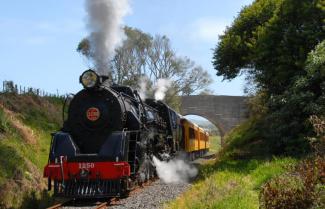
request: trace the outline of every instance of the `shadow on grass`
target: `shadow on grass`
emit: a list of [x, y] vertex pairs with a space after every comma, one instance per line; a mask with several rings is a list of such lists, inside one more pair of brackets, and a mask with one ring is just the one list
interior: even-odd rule
[[259, 164], [262, 161], [258, 160], [222, 160], [216, 162], [212, 164], [200, 165], [199, 168], [199, 173], [196, 180], [197, 181], [203, 180], [214, 174], [219, 171], [227, 171], [237, 173], [249, 174], [252, 170], [256, 169]]
[[195, 181], [200, 181], [205, 179], [218, 172], [229, 171], [227, 172], [242, 174], [247, 175], [251, 173], [258, 168], [258, 167], [267, 162], [270, 162], [276, 158], [268, 156], [264, 156], [262, 157], [247, 159], [225, 159], [227, 158], [216, 160], [213, 164], [209, 164], [201, 165], [197, 168], [199, 168], [199, 173]]
[[44, 190], [40, 192], [33, 191], [26, 194], [23, 198], [22, 205], [21, 203], [20, 209], [43, 209], [51, 206], [55, 204], [56, 202], [54, 198], [52, 196], [47, 190]]

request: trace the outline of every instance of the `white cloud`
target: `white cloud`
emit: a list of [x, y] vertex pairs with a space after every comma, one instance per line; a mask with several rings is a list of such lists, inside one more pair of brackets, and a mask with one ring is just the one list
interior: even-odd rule
[[198, 19], [191, 24], [189, 28], [190, 35], [191, 33], [190, 38], [194, 41], [201, 41], [211, 43], [216, 43], [218, 40], [218, 36], [222, 34], [225, 30], [227, 25], [229, 25], [230, 21], [228, 19], [228, 21], [224, 19], [210, 18], [204, 17], [206, 18], [202, 18]]

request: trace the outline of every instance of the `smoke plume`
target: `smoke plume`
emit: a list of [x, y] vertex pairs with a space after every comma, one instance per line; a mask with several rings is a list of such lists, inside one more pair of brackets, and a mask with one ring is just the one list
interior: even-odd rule
[[153, 160], [154, 164], [156, 167], [157, 172], [158, 176], [163, 182], [168, 183], [184, 183], [188, 182], [191, 178], [195, 177], [198, 173], [198, 169], [188, 163], [184, 160], [180, 158], [176, 158], [171, 160], [167, 162], [165, 161], [161, 161], [157, 158], [154, 155]]
[[157, 82], [154, 87], [155, 91], [155, 92], [154, 96], [156, 100], [163, 100], [165, 97], [166, 93], [168, 89], [171, 85], [171, 81], [169, 79], [165, 79], [161, 78], [162, 79], [158, 79]]
[[140, 88], [139, 91], [139, 95], [142, 100], [145, 100], [147, 96], [147, 90], [148, 78], [144, 76], [143, 75], [140, 79], [139, 84]]
[[91, 47], [91, 52], [93, 56], [96, 68], [99, 74], [109, 74], [109, 61], [113, 58], [115, 51], [116, 47], [118, 47], [126, 37], [123, 30], [122, 26], [123, 22], [123, 17], [131, 11], [128, 0], [86, 0], [87, 22], [87, 28], [90, 32], [89, 39]]

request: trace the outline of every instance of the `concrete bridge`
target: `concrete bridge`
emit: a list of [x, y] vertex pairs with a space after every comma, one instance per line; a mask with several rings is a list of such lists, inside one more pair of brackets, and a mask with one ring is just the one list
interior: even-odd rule
[[194, 95], [190, 96], [181, 96], [181, 106], [180, 110], [182, 115], [196, 115], [201, 116], [207, 119], [219, 129], [222, 139], [225, 134], [245, 120], [248, 116], [247, 97], [241, 96], [226, 96], [204, 95]]

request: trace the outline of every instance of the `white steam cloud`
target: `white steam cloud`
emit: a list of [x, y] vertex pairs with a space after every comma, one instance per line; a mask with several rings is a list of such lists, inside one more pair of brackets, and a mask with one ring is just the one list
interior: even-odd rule
[[198, 174], [198, 169], [181, 159], [176, 158], [169, 161], [161, 161], [157, 158], [154, 155], [153, 160], [154, 164], [156, 167], [157, 172], [158, 176], [163, 182], [168, 183], [185, 183], [187, 182]]
[[154, 96], [156, 100], [163, 100], [165, 97], [166, 93], [168, 89], [171, 85], [171, 81], [168, 79], [160, 78], [162, 79], [158, 79], [154, 87], [155, 91], [155, 92]]
[[91, 47], [91, 52], [94, 58], [95, 66], [99, 74], [109, 74], [109, 62], [114, 56], [116, 47], [118, 47], [126, 37], [123, 30], [122, 26], [123, 22], [123, 17], [131, 11], [128, 0], [86, 0], [86, 10], [88, 15], [87, 22], [87, 27], [90, 33], [89, 38], [90, 43]]
[[147, 88], [148, 78], [144, 76], [140, 78], [139, 84], [140, 88], [139, 91], [139, 95], [142, 100], [145, 100], [147, 96]]

